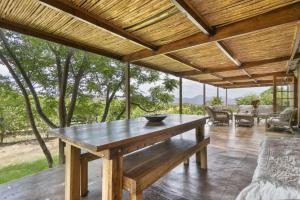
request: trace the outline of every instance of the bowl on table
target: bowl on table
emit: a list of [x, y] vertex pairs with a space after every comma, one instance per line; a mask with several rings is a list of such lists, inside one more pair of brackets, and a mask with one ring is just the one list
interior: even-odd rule
[[161, 122], [168, 116], [165, 114], [147, 114], [149, 115], [144, 115], [145, 118], [150, 122]]

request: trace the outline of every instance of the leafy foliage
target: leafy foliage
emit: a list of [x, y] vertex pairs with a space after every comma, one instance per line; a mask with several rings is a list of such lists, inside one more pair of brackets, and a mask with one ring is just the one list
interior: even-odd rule
[[211, 105], [222, 105], [223, 103], [223, 101], [221, 97], [213, 97], [209, 103]]

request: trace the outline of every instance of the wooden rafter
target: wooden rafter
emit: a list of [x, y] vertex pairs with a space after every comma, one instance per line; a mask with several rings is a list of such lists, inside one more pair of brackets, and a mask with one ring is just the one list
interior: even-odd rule
[[195, 71], [201, 72], [205, 69], [200, 66], [196, 65], [189, 61], [185, 59], [174, 54], [166, 54], [167, 57], [180, 63], [188, 66], [194, 69], [195, 69]]
[[[257, 61], [247, 62], [243, 63], [241, 67], [238, 70], [243, 69], [247, 69], [259, 67], [263, 65], [276, 63], [280, 62], [287, 61], [290, 59], [290, 56], [283, 56], [285, 57], [281, 57], [270, 59], [261, 60]], [[182, 76], [184, 77], [202, 74], [218, 73], [221, 72], [233, 71], [238, 69], [235, 67], [237, 66], [228, 66], [228, 67], [212, 69], [204, 69], [203, 73], [195, 70], [192, 70], [180, 72], [174, 73], [178, 76]], [[300, 54], [299, 53], [295, 55], [295, 58], [300, 58]]]
[[242, 64], [241, 63], [229, 48], [226, 46], [225, 45], [222, 41], [216, 41], [215, 43], [216, 45], [227, 57], [228, 58], [237, 66], [240, 67]]
[[291, 60], [295, 59], [297, 52], [298, 49], [300, 45], [300, 24], [298, 24], [296, 28], [295, 35], [292, 48], [290, 59]]
[[93, 14], [85, 10], [74, 5], [71, 1], [57, 0], [39, 0], [41, 3], [52, 8], [62, 11], [69, 14], [77, 19], [95, 26], [111, 33], [122, 38], [127, 39], [135, 43], [150, 49], [155, 50], [156, 48], [155, 46], [146, 41], [127, 32], [121, 28], [114, 25], [110, 22], [104, 19], [99, 18], [99, 16]]
[[[203, 80], [202, 82], [208, 83], [213, 82], [213, 83], [227, 81], [232, 81], [230, 82], [234, 81], [245, 80], [249, 80], [249, 79], [248, 75], [242, 75], [238, 76], [235, 76], [225, 77], [222, 79], [211, 79]], [[284, 71], [280, 72], [274, 72], [262, 74], [251, 74], [251, 77], [255, 79], [257, 78], [268, 77], [266, 76], [271, 76], [275, 75], [279, 77], [287, 76], [286, 72]]]
[[208, 35], [214, 35], [214, 30], [209, 26], [207, 24], [202, 17], [195, 12], [184, 0], [171, 0], [171, 1], [181, 12], [185, 13], [189, 20], [205, 34]]
[[[230, 49], [221, 41], [217, 41], [215, 42], [217, 47], [237, 66], [237, 69], [241, 69], [239, 68], [243, 65], [242, 64]], [[248, 78], [255, 80], [253, 81], [256, 82], [257, 82], [257, 80], [253, 78], [249, 72], [245, 69], [242, 69], [246, 74]]]
[[203, 33], [198, 33], [193, 35], [161, 46], [155, 51], [153, 51], [146, 49], [127, 55], [122, 58], [123, 61], [133, 61], [161, 54], [164, 54], [188, 48], [199, 45], [222, 40], [236, 37], [247, 34], [266, 29], [294, 23], [300, 20], [300, 3], [298, 2], [263, 14], [247, 19], [218, 28], [215, 35], [209, 36]]

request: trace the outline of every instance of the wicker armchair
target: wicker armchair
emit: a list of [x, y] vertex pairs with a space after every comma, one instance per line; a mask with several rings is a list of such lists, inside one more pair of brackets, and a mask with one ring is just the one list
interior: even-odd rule
[[230, 114], [228, 112], [224, 111], [215, 111], [212, 107], [208, 106], [205, 106], [205, 109], [210, 118], [209, 120], [214, 124], [225, 124], [229, 125], [230, 118]]
[[260, 121], [260, 119], [265, 119], [272, 115], [273, 113], [273, 106], [271, 105], [259, 105], [257, 111], [257, 123], [261, 122]]
[[288, 128], [288, 131], [292, 132], [290, 133], [294, 133], [294, 132], [292, 128], [297, 111], [297, 109], [293, 108], [286, 108], [286, 109], [282, 111], [282, 112], [278, 114], [274, 114], [268, 118], [266, 120], [266, 130], [267, 130], [272, 127]]

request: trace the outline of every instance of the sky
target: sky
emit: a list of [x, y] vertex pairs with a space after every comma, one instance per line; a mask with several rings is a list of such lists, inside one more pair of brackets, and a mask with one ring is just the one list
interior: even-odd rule
[[[183, 97], [188, 98], [203, 94], [203, 86], [201, 83], [185, 79], [183, 79]], [[250, 94], [258, 94], [268, 89], [268, 87], [258, 87], [254, 88], [244, 88], [232, 89], [228, 89], [228, 98], [233, 99], [235, 99], [242, 96]], [[207, 85], [206, 86], [206, 96], [210, 97], [217, 96], [217, 88], [213, 86]], [[5, 66], [1, 65], [0, 66], [0, 74], [5, 76], [9, 75], [9, 73]], [[146, 85], [142, 85], [140, 89], [144, 91], [146, 91], [152, 86], [148, 84], [144, 84]], [[225, 89], [220, 88], [219, 91], [221, 97], [225, 98]], [[173, 94], [177, 97], [179, 96], [179, 92], [177, 88]]]

